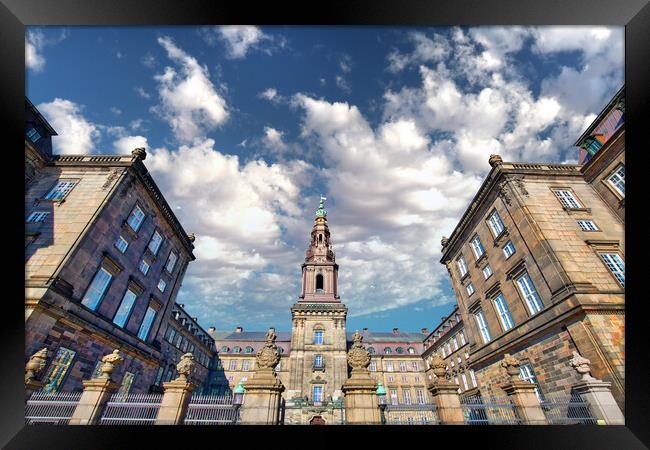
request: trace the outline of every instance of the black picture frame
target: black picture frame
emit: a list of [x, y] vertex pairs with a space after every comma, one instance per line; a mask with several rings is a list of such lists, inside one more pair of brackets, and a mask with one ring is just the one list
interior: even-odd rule
[[627, 155], [628, 189], [626, 201], [633, 206], [628, 211], [626, 234], [640, 236], [642, 153], [647, 150], [647, 141], [642, 143], [642, 121], [649, 107], [650, 65], [650, 7], [647, 0], [554, 0], [550, 1], [528, 0], [354, 0], [321, 2], [218, 2], [203, 0], [167, 1], [155, 0], [3, 0], [0, 4], [0, 101], [5, 143], [3, 150], [5, 185], [11, 192], [3, 197], [9, 210], [5, 222], [5, 243], [9, 248], [9, 263], [4, 266], [2, 344], [0, 394], [2, 400], [0, 444], [9, 449], [63, 448], [114, 449], [167, 446], [223, 446], [232, 438], [237, 445], [297, 446], [302, 445], [339, 445], [365, 439], [356, 445], [461, 446], [481, 448], [562, 448], [619, 449], [646, 448], [650, 443], [650, 397], [646, 383], [649, 377], [645, 303], [640, 284], [640, 269], [647, 265], [641, 258], [646, 239], [635, 240], [626, 253], [628, 264], [626, 331], [626, 426], [478, 427], [352, 427], [253, 427], [245, 426], [195, 427], [86, 427], [24, 426], [24, 309], [19, 299], [25, 295], [18, 282], [24, 269], [24, 248], [18, 238], [24, 231], [24, 201], [20, 194], [22, 157], [18, 152], [24, 132], [24, 96], [25, 82], [24, 37], [25, 25], [89, 25], [93, 26], [241, 24], [284, 25], [401, 25], [409, 26], [452, 25], [625, 25], [626, 134], [631, 153]]

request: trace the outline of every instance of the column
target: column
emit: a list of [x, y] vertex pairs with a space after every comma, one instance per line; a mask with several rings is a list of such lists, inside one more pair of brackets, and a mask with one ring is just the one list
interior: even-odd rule
[[45, 383], [40, 380], [44, 367], [45, 369], [47, 358], [47, 348], [43, 348], [31, 356], [25, 367], [25, 380], [26, 398], [29, 399], [34, 391], [40, 390], [44, 385]]
[[520, 362], [509, 354], [505, 354], [501, 365], [510, 377], [510, 381], [500, 386], [510, 398], [514, 405], [522, 424], [529, 425], [544, 425], [548, 424], [546, 417], [535, 392], [535, 385], [529, 382], [522, 380], [519, 376], [519, 370]]
[[[432, 379], [428, 387], [433, 399], [438, 417], [441, 424], [450, 425], [461, 425], [465, 424], [464, 416], [462, 411], [458, 392], [459, 386], [454, 382], [446, 379], [447, 371], [447, 365], [443, 358], [436, 353], [433, 353], [429, 361], [430, 369], [427, 370], [427, 377]], [[430, 377], [430, 375], [435, 375], [435, 377]]]
[[346, 423], [354, 425], [373, 425], [381, 423], [381, 416], [377, 394], [377, 382], [371, 377], [367, 368], [370, 362], [370, 355], [361, 343], [363, 337], [357, 330], [353, 336], [353, 344], [347, 355], [347, 361], [352, 369], [350, 378], [343, 384], [342, 389], [344, 396], [345, 405]]
[[189, 378], [193, 372], [196, 364], [192, 353], [185, 353], [176, 367], [179, 376], [175, 380], [163, 383], [164, 392], [160, 407], [156, 418], [155, 425], [178, 425], [183, 424], [191, 397], [196, 385], [191, 382]]

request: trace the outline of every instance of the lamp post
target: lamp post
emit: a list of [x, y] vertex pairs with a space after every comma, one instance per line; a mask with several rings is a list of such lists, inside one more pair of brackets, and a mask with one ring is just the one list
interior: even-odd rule
[[243, 403], [243, 399], [245, 391], [243, 384], [243, 380], [241, 380], [234, 390], [233, 393], [233, 405], [235, 409], [234, 419], [233, 420], [233, 424], [236, 424], [238, 419], [239, 414], [239, 410]]
[[378, 382], [378, 384], [376, 392], [378, 397], [378, 401], [380, 410], [381, 418], [381, 424], [384, 425], [386, 424], [385, 414], [384, 412], [386, 408], [386, 391], [381, 382]]

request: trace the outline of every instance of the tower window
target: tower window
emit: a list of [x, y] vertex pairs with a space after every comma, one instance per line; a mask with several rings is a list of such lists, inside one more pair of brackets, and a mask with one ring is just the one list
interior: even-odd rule
[[322, 243], [322, 234], [319, 234], [318, 241], [320, 243]]
[[322, 292], [323, 290], [324, 283], [323, 276], [322, 274], [317, 274], [316, 277], [316, 292]]
[[323, 336], [324, 332], [321, 330], [317, 330], [315, 331], [314, 332], [314, 344], [323, 344]]

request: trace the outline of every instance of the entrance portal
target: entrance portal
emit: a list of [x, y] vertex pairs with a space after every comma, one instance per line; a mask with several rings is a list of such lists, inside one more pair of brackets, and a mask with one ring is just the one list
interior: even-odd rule
[[310, 420], [309, 424], [312, 425], [325, 425], [325, 421], [322, 416], [318, 415], [316, 415]]

